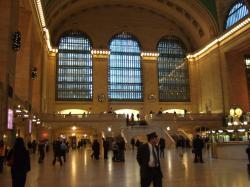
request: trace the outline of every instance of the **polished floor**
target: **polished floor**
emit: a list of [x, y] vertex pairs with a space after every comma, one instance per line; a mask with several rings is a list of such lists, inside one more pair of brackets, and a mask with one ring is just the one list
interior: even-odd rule
[[[136, 151], [130, 150], [126, 151], [126, 159], [125, 163], [112, 162], [111, 157], [112, 153], [110, 151], [108, 160], [99, 159], [101, 160], [95, 160], [90, 157], [91, 152], [90, 148], [81, 149], [81, 150], [71, 150], [68, 155], [67, 161], [62, 167], [58, 162], [54, 167], [52, 164], [52, 153], [47, 154], [43, 164], [38, 164], [37, 159], [37, 155], [31, 155], [31, 170], [28, 174], [26, 185], [26, 187], [108, 187], [140, 187], [139, 168], [135, 158], [136, 156]], [[208, 152], [204, 152], [204, 157], [205, 163], [199, 163], [195, 164], [191, 161], [193, 156], [190, 150], [185, 151], [183, 157], [180, 157], [180, 151], [175, 149], [165, 151], [165, 158], [161, 160], [162, 169], [164, 174], [163, 183], [164, 187], [250, 187], [250, 177], [247, 172], [247, 160], [227, 160], [211, 159]], [[4, 172], [0, 176], [0, 187], [11, 187], [10, 169], [5, 165]]]

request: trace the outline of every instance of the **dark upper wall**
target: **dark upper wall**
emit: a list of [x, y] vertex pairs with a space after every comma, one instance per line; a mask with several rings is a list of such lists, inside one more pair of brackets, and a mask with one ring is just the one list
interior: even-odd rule
[[218, 21], [216, 5], [215, 0], [200, 0], [203, 5], [208, 9], [213, 16], [216, 21]]

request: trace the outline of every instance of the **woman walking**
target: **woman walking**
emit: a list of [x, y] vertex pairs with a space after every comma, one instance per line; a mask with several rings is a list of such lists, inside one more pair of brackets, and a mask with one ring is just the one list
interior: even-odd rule
[[26, 179], [26, 175], [29, 170], [30, 172], [30, 159], [28, 150], [26, 150], [24, 142], [22, 138], [20, 137], [18, 137], [14, 145], [13, 149], [11, 149], [7, 157], [7, 163], [11, 168], [12, 183], [12, 187], [24, 187], [25, 185]]

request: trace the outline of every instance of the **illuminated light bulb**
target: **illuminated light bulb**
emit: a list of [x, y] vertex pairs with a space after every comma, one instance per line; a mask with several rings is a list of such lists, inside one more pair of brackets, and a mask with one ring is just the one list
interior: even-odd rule
[[238, 132], [245, 132], [247, 130], [243, 129], [238, 129]]

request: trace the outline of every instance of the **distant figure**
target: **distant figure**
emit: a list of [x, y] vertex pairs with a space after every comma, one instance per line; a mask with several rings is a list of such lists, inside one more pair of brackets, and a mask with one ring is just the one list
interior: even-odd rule
[[38, 143], [38, 148], [39, 158], [38, 163], [42, 163], [44, 159], [45, 155], [45, 145], [40, 139], [39, 145]]
[[97, 140], [94, 140], [93, 144], [92, 145], [93, 155], [96, 160], [100, 159], [99, 158], [100, 152], [100, 145]]
[[112, 108], [111, 106], [110, 109], [107, 113], [112, 114], [113, 113]]
[[140, 114], [138, 112], [136, 116], [138, 121], [139, 119], [140, 121]]
[[113, 162], [119, 161], [118, 154], [118, 152], [119, 148], [116, 140], [114, 140], [112, 144], [113, 156], [112, 160], [115, 161]]
[[53, 146], [54, 158], [52, 164], [55, 165], [57, 159], [59, 161], [61, 166], [62, 166], [61, 153], [61, 142], [58, 140], [57, 140], [53, 142]]
[[125, 143], [124, 138], [120, 137], [119, 141], [117, 142], [118, 146], [118, 158], [120, 162], [125, 162], [125, 153], [124, 155], [125, 151], [126, 147], [125, 149]]
[[25, 185], [27, 172], [30, 171], [30, 159], [28, 150], [26, 150], [24, 142], [22, 138], [21, 137], [17, 137], [13, 149], [11, 149], [7, 157], [7, 162], [8, 164], [11, 168], [12, 183], [12, 187], [24, 187]]
[[165, 139], [161, 138], [160, 137], [159, 143], [160, 155], [160, 159], [161, 157], [164, 158], [165, 142]]
[[66, 162], [66, 154], [68, 149], [66, 144], [65, 141], [62, 141], [60, 147], [61, 156], [63, 157], [63, 161]]
[[248, 156], [248, 160], [250, 165], [250, 144], [249, 142], [247, 149], [246, 147], [246, 152]]
[[28, 149], [30, 153], [34, 152], [32, 150], [32, 144], [30, 140], [27, 144]]
[[3, 171], [3, 166], [5, 155], [5, 146], [3, 140], [0, 140], [0, 173], [4, 172]]
[[129, 114], [127, 114], [126, 117], [126, 124], [129, 125]]
[[132, 146], [132, 150], [134, 150], [135, 144], [135, 139], [133, 137], [130, 142], [131, 146]]
[[152, 182], [154, 187], [162, 187], [162, 176], [163, 178], [162, 172], [160, 167], [159, 152], [158, 147], [156, 146], [158, 142], [156, 133], [154, 132], [147, 135], [148, 143], [142, 144], [138, 149], [137, 156], [137, 160], [140, 167], [140, 171], [141, 187], [149, 187]]
[[131, 122], [134, 122], [134, 114], [132, 112], [131, 117]]
[[103, 137], [103, 144], [104, 154], [104, 158], [105, 160], [108, 159], [108, 153], [109, 145], [109, 141], [104, 139]]
[[33, 140], [32, 143], [32, 151], [35, 155], [36, 152], [37, 146], [36, 140]]
[[162, 108], [160, 108], [160, 110], [158, 112], [159, 115], [163, 114], [162, 113]]
[[195, 155], [194, 162], [197, 163], [197, 162], [204, 163], [202, 156], [202, 150], [204, 146], [204, 144], [202, 139], [199, 135], [195, 135], [197, 136], [193, 139], [193, 151]]

